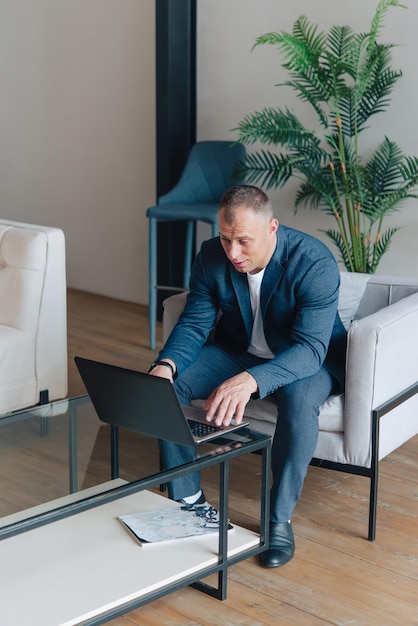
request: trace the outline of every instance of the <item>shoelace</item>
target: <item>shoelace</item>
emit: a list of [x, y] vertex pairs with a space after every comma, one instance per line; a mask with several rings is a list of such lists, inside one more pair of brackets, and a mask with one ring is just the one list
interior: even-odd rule
[[194, 512], [197, 517], [201, 518], [203, 525], [215, 527], [219, 527], [219, 514], [217, 510], [212, 506], [206, 503], [201, 505], [193, 504], [186, 504], [181, 507], [182, 510], [186, 510], [192, 512]]

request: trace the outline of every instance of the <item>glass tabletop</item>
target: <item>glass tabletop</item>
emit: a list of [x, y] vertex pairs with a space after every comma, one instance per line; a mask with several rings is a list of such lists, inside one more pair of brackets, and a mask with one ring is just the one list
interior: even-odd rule
[[[0, 416], [0, 529], [38, 514], [114, 488], [159, 473], [159, 452], [157, 440], [122, 428], [117, 430], [118, 450], [115, 468], [115, 457], [111, 454], [112, 429], [99, 420], [88, 395], [84, 395]], [[245, 447], [257, 440], [267, 440], [266, 436], [244, 428], [217, 441], [198, 446], [199, 458], [224, 453], [234, 447]]]

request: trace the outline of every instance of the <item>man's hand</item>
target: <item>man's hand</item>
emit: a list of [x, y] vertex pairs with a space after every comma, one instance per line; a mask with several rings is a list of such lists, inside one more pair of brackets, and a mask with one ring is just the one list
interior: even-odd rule
[[256, 392], [258, 388], [256, 381], [251, 374], [247, 372], [243, 372], [223, 382], [218, 388], [216, 388], [206, 401], [203, 407], [207, 412], [207, 421], [214, 421], [217, 426], [228, 426], [234, 417], [236, 423], [241, 423], [244, 413], [245, 407], [250, 399], [252, 393]]

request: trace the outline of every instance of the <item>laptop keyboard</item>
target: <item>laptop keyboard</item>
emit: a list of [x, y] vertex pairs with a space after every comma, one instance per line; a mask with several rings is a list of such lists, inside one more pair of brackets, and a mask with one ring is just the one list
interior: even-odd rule
[[222, 428], [208, 424], [193, 420], [189, 418], [188, 422], [192, 432], [193, 436], [200, 438], [218, 431], [222, 431]]

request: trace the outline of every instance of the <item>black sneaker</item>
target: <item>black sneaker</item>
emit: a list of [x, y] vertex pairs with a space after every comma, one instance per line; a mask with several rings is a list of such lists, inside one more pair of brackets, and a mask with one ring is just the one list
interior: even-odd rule
[[217, 510], [211, 505], [207, 502], [204, 494], [202, 490], [201, 495], [196, 502], [192, 504], [188, 503], [184, 500], [177, 501], [182, 505], [180, 509], [187, 511], [193, 511], [202, 521], [205, 527], [210, 528], [219, 529], [219, 514]]
[[202, 491], [200, 496], [199, 496], [198, 500], [191, 504], [187, 502], [183, 499], [179, 500], [176, 501], [183, 506], [180, 508], [183, 510], [193, 510], [195, 506], [209, 505], [206, 501], [205, 495], [204, 495], [203, 491]]

